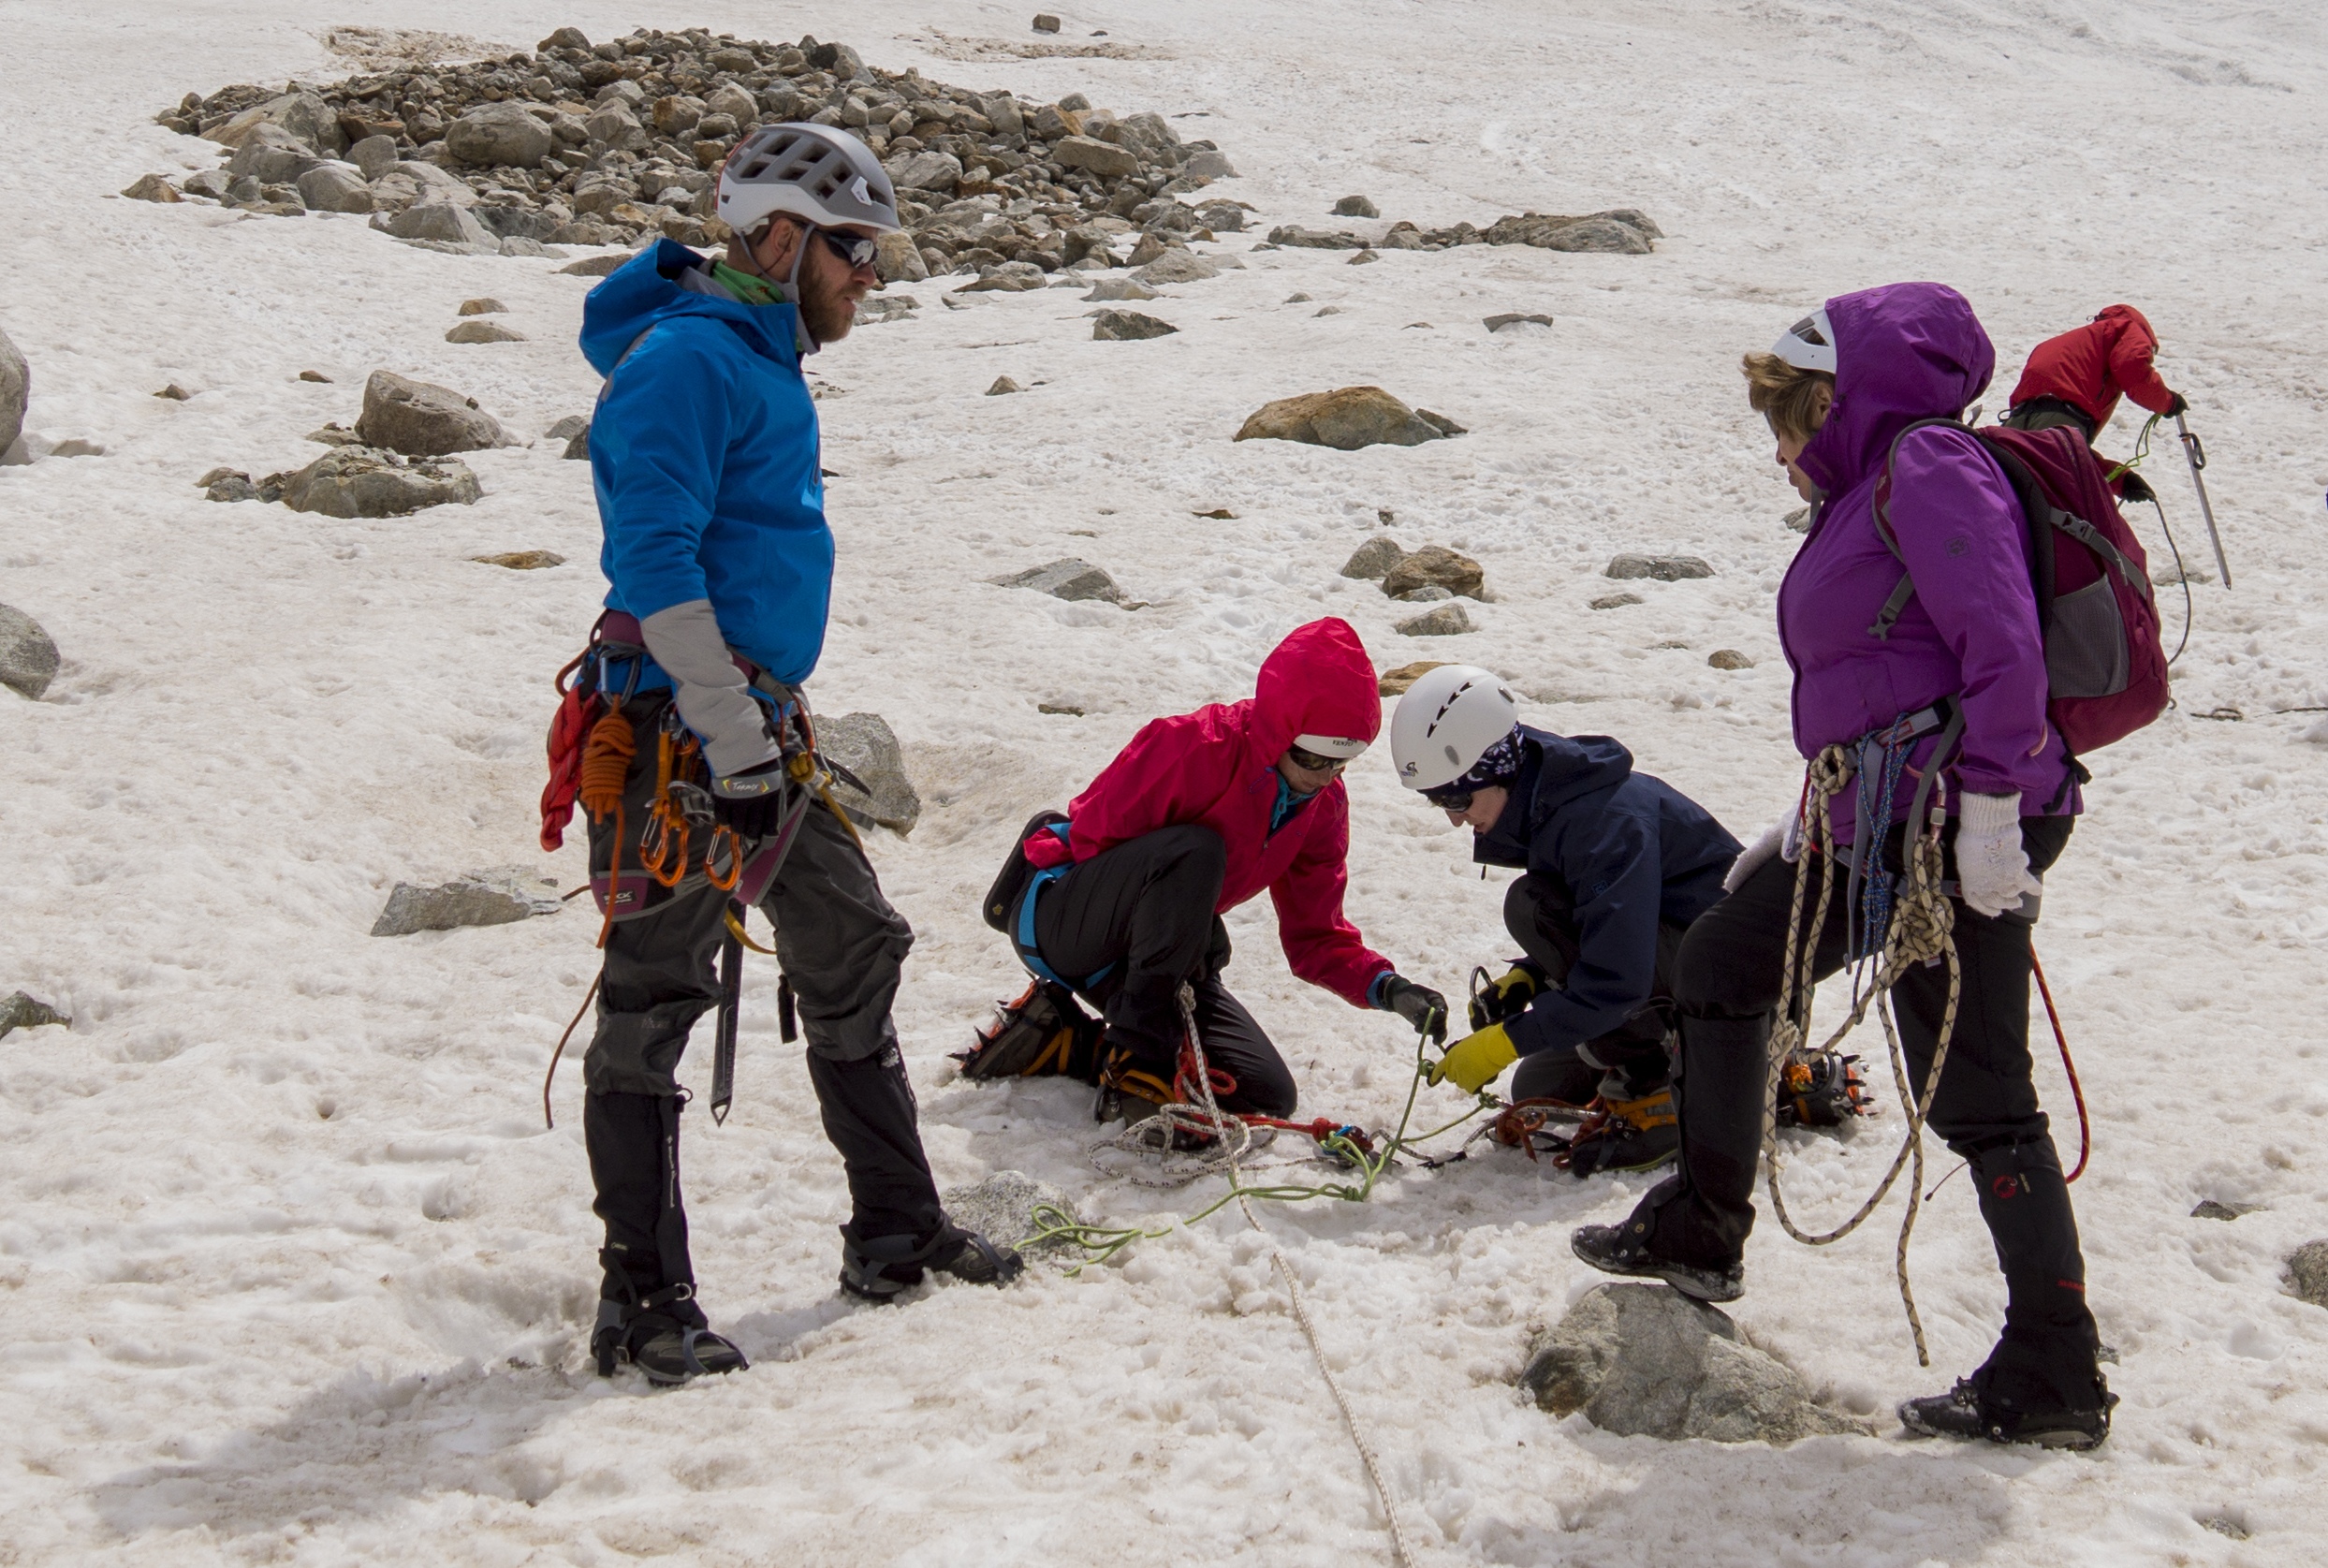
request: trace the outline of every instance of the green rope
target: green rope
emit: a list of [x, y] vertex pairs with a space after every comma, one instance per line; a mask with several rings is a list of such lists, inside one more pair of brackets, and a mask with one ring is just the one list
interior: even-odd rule
[[1415, 1069], [1396, 1134], [1372, 1154], [1339, 1129], [1320, 1141], [1320, 1148], [1361, 1174], [1357, 1181], [1306, 1185], [1290, 1183], [1247, 1186], [1233, 1180], [1224, 1194], [1193, 1214], [1158, 1228], [1098, 1226], [1076, 1222], [1056, 1204], [1037, 1203], [1030, 1213], [1037, 1231], [1016, 1244], [1022, 1251], [1053, 1241], [1082, 1249], [1089, 1255], [1067, 1273], [1073, 1276], [1091, 1264], [1106, 1262], [1138, 1240], [1162, 1238], [1177, 1228], [1192, 1227], [1241, 1197], [1293, 1203], [1325, 1197], [1364, 1204], [1398, 1153], [1454, 1130], [1485, 1111], [1501, 1108], [1503, 1102], [1484, 1090], [1475, 1095], [1475, 1104], [1461, 1116], [1434, 1130], [1409, 1137], [1406, 1131], [1429, 1068], [1423, 1042], [1418, 1039]]
[[2138, 468], [2148, 456], [2152, 432], [2165, 416], [2153, 413], [2139, 432], [2132, 455], [2127, 460], [2110, 468], [2105, 476], [2107, 479], [2114, 482], [2126, 473]]

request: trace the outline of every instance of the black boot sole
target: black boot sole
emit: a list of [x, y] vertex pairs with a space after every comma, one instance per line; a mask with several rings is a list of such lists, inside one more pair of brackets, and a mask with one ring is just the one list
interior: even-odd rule
[[1725, 1272], [1646, 1257], [1633, 1261], [1600, 1256], [1587, 1251], [1583, 1231], [1614, 1227], [1583, 1227], [1572, 1236], [1572, 1251], [1580, 1260], [1600, 1271], [1616, 1276], [1657, 1281], [1691, 1298], [1708, 1304], [1728, 1303], [1743, 1296], [1743, 1265]]

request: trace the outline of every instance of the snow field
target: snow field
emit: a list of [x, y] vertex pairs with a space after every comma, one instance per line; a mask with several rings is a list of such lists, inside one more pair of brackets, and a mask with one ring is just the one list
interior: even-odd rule
[[[1263, 1206], [1428, 1562], [2284, 1563], [2328, 1557], [2319, 1490], [2328, 1319], [2280, 1293], [2279, 1257], [2328, 1229], [2322, 1208], [2323, 789], [2318, 717], [2271, 711], [2328, 704], [2317, 303], [2322, 22], [2299, 7], [1838, 2], [1831, 6], [1114, 6], [1066, 20], [1169, 58], [959, 61], [941, 36], [1021, 37], [1024, 17], [988, 6], [609, 7], [592, 1], [493, 15], [427, 3], [341, 18], [531, 41], [565, 22], [611, 37], [640, 22], [834, 37], [942, 81], [1164, 111], [1228, 150], [1261, 223], [1316, 222], [1350, 190], [1422, 224], [1637, 203], [1671, 236], [1652, 257], [1273, 252], [1146, 307], [1182, 330], [1155, 343], [1092, 344], [1075, 292], [979, 297], [857, 333], [816, 364], [842, 570], [817, 704], [891, 720], [927, 805], [912, 840], [876, 839], [884, 884], [920, 934], [898, 1016], [942, 1183], [1013, 1167], [1069, 1187], [1091, 1216], [1130, 1224], [1208, 1202], [1101, 1181], [1080, 1090], [960, 1085], [944, 1056], [1020, 977], [974, 905], [1026, 813], [1069, 796], [1149, 715], [1240, 695], [1279, 636], [1321, 613], [1348, 617], [1382, 666], [1459, 656], [1510, 675], [1548, 727], [1612, 733], [1748, 838], [1795, 789], [1770, 602], [1796, 535], [1734, 367], [1817, 298], [1909, 275], [1950, 280], [1982, 310], [2008, 378], [2032, 343], [2123, 297], [2150, 312], [2200, 431], [2239, 590], [2203, 584], [2174, 714], [2105, 755], [2038, 935], [2092, 1106], [2099, 1147], [2076, 1195], [2120, 1413], [2112, 1445], [2083, 1459], [1847, 1439], [1775, 1451], [1625, 1440], [1541, 1415], [1508, 1387], [1528, 1333], [1591, 1285], [1565, 1233], [1629, 1209], [1641, 1180], [1578, 1182], [1509, 1154], [1387, 1179], [1370, 1205]], [[600, 592], [587, 472], [549, 443], [474, 455], [484, 501], [373, 523], [205, 503], [190, 480], [211, 466], [295, 467], [378, 366], [461, 388], [527, 439], [595, 392], [571, 341], [586, 285], [546, 263], [432, 256], [335, 219], [258, 222], [110, 198], [139, 174], [207, 160], [147, 119], [189, 88], [328, 70], [302, 12], [250, 0], [198, 8], [15, 7], [0, 97], [20, 152], [0, 172], [1, 321], [34, 364], [34, 431], [102, 440], [109, 454], [0, 471], [0, 598], [40, 618], [67, 661], [42, 704], [0, 703], [0, 973], [77, 1020], [0, 1041], [0, 1543], [22, 1562], [972, 1563], [1384, 1561], [1377, 1507], [1258, 1241], [1229, 1213], [1073, 1279], [1044, 1269], [1009, 1293], [937, 1289], [901, 1312], [843, 1306], [830, 1282], [845, 1198], [796, 1056], [776, 1048], [772, 976], [752, 968], [735, 1116], [691, 1119], [684, 1160], [706, 1302], [756, 1361], [749, 1375], [665, 1397], [586, 1375], [593, 1262], [575, 1064], [542, 1133], [537, 1075], [593, 974], [590, 914], [390, 941], [364, 934], [390, 886], [514, 860], [578, 882], [582, 857], [532, 849], [549, 676], [578, 645]], [[1916, 1368], [1890, 1275], [1895, 1202], [1849, 1242], [1814, 1252], [1758, 1231], [1741, 1326], [1878, 1425], [1986, 1353], [2002, 1289], [1961, 1175], [1926, 1208], [1911, 1261], [1935, 1366]], [[1353, 772], [1352, 917], [1409, 974], [1450, 991], [1508, 945], [1464, 843], [1369, 759]], [[1384, 1126], [1406, 1094], [1404, 1032], [1287, 977], [1264, 901], [1235, 914], [1232, 983], [1287, 1050], [1310, 1109]], [[1376, 591], [1334, 574], [1387, 507], [1392, 536], [1474, 554], [1495, 594], [1470, 637], [1411, 643]], [[1348, 454], [1227, 437], [1265, 400], [1368, 381], [1470, 426], [1462, 440]], [[1788, 1189], [1805, 1224], [1849, 1211], [1891, 1157], [1897, 1116], [1789, 1145]], [[1068, 553], [1105, 565], [1147, 610], [1059, 604], [981, 579]], [[1619, 549], [1687, 550], [1720, 574], [1590, 612]], [[491, 293], [528, 344], [443, 345], [461, 299]], [[2167, 449], [2148, 465], [2192, 564], [2206, 547]], [[567, 566], [509, 574], [469, 555], [554, 549]], [[1488, 337], [1482, 315], [1544, 310], [1554, 329]], [[2231, 1225], [2184, 1217], [2203, 1196], [2265, 1206]], [[2063, 1124], [2070, 1106], [2039, 1020], [2039, 1081]]]

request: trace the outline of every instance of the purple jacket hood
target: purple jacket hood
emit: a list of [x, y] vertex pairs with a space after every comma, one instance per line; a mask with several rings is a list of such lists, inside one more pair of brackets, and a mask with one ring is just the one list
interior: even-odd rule
[[[1961, 701], [1967, 729], [1950, 773], [1954, 787], [1983, 794], [2020, 794], [2025, 815], [2077, 810], [2065, 748], [2044, 715], [2048, 682], [2028, 565], [2025, 517], [2002, 472], [1968, 432], [1935, 427], [1897, 439], [1917, 419], [1955, 419], [1989, 384], [1995, 350], [1966, 299], [1942, 284], [1907, 282], [1826, 300], [1838, 358], [1837, 393], [1829, 417], [1797, 461], [1823, 496], [1779, 594], [1779, 635], [1794, 677], [1792, 723], [1798, 751], [1808, 759], [1951, 696]], [[1895, 466], [1890, 515], [1897, 556], [1874, 523], [1873, 491], [1888, 460]], [[1871, 626], [1905, 570], [1916, 592], [1885, 637]], [[1838, 837], [1853, 838], [1850, 792], [1833, 802]], [[1933, 748], [1927, 740], [1911, 753], [1911, 768], [1922, 769]], [[1895, 803], [1895, 820], [1906, 813], [1914, 774]]]

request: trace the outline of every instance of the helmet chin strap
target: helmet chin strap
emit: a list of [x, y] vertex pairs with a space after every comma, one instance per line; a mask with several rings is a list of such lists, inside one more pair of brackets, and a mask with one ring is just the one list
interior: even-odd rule
[[785, 279], [780, 282], [761, 266], [757, 254], [757, 241], [745, 240], [744, 252], [752, 272], [774, 287], [783, 301], [795, 304], [798, 344], [802, 353], [813, 353], [821, 350], [821, 341], [807, 328], [798, 280], [813, 234], [811, 227], [802, 222], [793, 260]]

